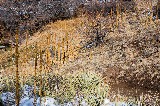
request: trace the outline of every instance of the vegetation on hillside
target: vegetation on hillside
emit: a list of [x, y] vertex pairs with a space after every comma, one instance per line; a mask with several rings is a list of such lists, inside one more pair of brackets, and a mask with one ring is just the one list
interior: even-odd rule
[[[39, 0], [40, 5], [34, 6], [39, 10], [33, 9], [33, 11], [40, 12], [43, 17], [41, 18], [35, 15], [34, 17], [26, 16], [21, 16], [14, 21], [19, 21], [25, 25], [36, 20], [41, 28], [31, 35], [29, 30], [24, 31], [23, 36], [20, 29], [18, 30], [14, 30], [15, 36], [13, 41], [15, 45], [5, 50], [4, 49], [0, 50], [0, 70], [1, 74], [0, 91], [1, 93], [9, 91], [15, 93], [16, 104], [19, 104], [20, 98], [23, 95], [22, 90], [23, 86], [27, 84], [34, 87], [33, 93], [34, 99], [38, 99], [35, 97], [43, 97], [50, 96], [56, 98], [61, 103], [69, 102], [74, 100], [76, 96], [83, 99], [92, 106], [97, 106], [103, 103], [105, 98], [113, 99], [113, 95], [109, 90], [111, 84], [125, 83], [126, 85], [135, 86], [138, 88], [145, 88], [150, 90], [159, 92], [160, 88], [160, 76], [159, 67], [160, 63], [159, 59], [160, 25], [160, 21], [158, 18], [158, 11], [155, 18], [151, 8], [159, 2], [157, 1], [137, 1], [139, 0], [120, 2], [113, 2], [113, 4], [106, 5], [106, 9], [102, 7], [105, 5], [96, 4], [91, 8], [84, 5], [79, 5], [79, 0], [75, 8], [79, 9], [78, 17], [62, 20], [57, 20], [64, 16], [71, 17], [64, 14], [62, 15], [58, 15], [58, 17], [54, 23], [50, 22], [47, 25], [43, 26], [39, 20], [44, 20], [42, 21], [50, 20], [48, 18], [52, 9], [48, 13], [44, 14], [41, 13], [43, 9], [43, 3], [47, 5], [43, 0]], [[146, 105], [159, 104], [159, 95], [157, 92], [156, 97], [145, 97], [141, 96], [135, 99], [137, 100], [132, 99], [137, 106], [139, 102]], [[18, 2], [8, 1], [2, 3], [4, 7], [13, 3], [13, 5], [21, 5], [21, 3], [27, 5], [28, 1], [23, 1]], [[118, 93], [113, 100], [117, 102], [123, 99], [126, 103], [130, 98], [121, 97]], [[49, 4], [57, 2], [61, 4], [59, 8], [62, 9], [62, 2], [49, 0]], [[26, 27], [37, 27], [34, 21], [33, 23]], [[22, 27], [21, 24], [12, 24], [14, 25], [18, 25], [18, 28]], [[31, 5], [37, 2], [31, 0]], [[16, 9], [23, 10], [21, 6]], [[7, 28], [2, 25], [3, 29], [8, 30]], [[66, 4], [66, 8], [71, 6]], [[8, 20], [10, 15], [6, 15]], [[24, 17], [28, 19], [20, 19]], [[8, 39], [6, 35], [4, 39]], [[8, 4], [4, 4], [8, 2]]]

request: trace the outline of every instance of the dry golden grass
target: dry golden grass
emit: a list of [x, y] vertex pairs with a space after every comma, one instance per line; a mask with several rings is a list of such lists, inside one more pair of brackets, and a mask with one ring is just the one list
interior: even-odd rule
[[[58, 21], [54, 23], [51, 23], [44, 27], [36, 33], [31, 37], [27, 39], [20, 45], [19, 50], [19, 61], [18, 67], [20, 79], [20, 83], [26, 82], [28, 77], [34, 77], [38, 76], [40, 80], [40, 88], [39, 95], [42, 96], [42, 76], [47, 74], [48, 72], [54, 75], [77, 75], [78, 72], [94, 72], [99, 76], [103, 75], [103, 80], [108, 83], [110, 81], [115, 81], [112, 79], [117, 79], [121, 77], [127, 77], [124, 75], [130, 75], [131, 81], [134, 77], [136, 72], [141, 69], [136, 76], [144, 72], [143, 66], [152, 66], [152, 64], [159, 64], [159, 60], [155, 57], [158, 56], [159, 52], [157, 52], [153, 55], [147, 58], [143, 58], [141, 50], [137, 49], [137, 47], [131, 44], [137, 41], [143, 43], [141, 38], [145, 37], [147, 33], [152, 35], [160, 33], [159, 26], [159, 19], [153, 22], [150, 17], [150, 16], [142, 14], [143, 11], [141, 10], [143, 3], [137, 6], [137, 13], [127, 12], [122, 12], [117, 9], [117, 14], [116, 18], [112, 15], [104, 18], [99, 15], [96, 19], [88, 19], [87, 17], [77, 18], [72, 19], [68, 20]], [[91, 27], [96, 24], [97, 20], [101, 22], [102, 29], [107, 29], [104, 39], [104, 43], [96, 48], [86, 49], [85, 53], [80, 50], [81, 46], [82, 48], [81, 42], [88, 41], [87, 37], [88, 37], [87, 33], [90, 33]], [[2, 75], [7, 76], [8, 74], [13, 75], [17, 75], [12, 70], [16, 70], [12, 61], [12, 65], [6, 68], [2, 73]], [[12, 50], [0, 55], [0, 63], [7, 61], [7, 57], [10, 57], [14, 55], [14, 50]], [[148, 73], [154, 72], [153, 78], [157, 75], [160, 76], [156, 69], [152, 71], [152, 67]], [[143, 79], [143, 77], [138, 79], [138, 76], [136, 80], [144, 80], [147, 81], [152, 79]], [[53, 55], [50, 51], [52, 48], [54, 55], [54, 57], [51, 56]], [[38, 85], [37, 84], [34, 78], [34, 86]], [[157, 45], [156, 41], [151, 46]], [[137, 62], [142, 58], [142, 63]], [[130, 68], [135, 69], [133, 72]], [[150, 47], [149, 43], [146, 45]], [[150, 7], [149, 3], [148, 5], [149, 9]]]
[[[80, 27], [81, 23], [83, 20], [82, 18], [79, 18], [72, 20], [58, 21], [54, 23], [51, 23], [43, 28], [38, 32], [34, 34], [35, 35], [31, 37], [26, 39], [22, 44], [23, 45], [19, 45], [19, 61], [20, 59], [19, 65], [23, 70], [28, 70], [28, 64], [30, 68], [33, 67], [33, 60], [36, 46], [35, 48], [35, 45], [36, 43], [41, 46], [43, 52], [44, 50], [46, 54], [46, 60], [49, 66], [50, 64], [51, 66], [52, 57], [51, 59], [51, 54], [49, 50], [51, 47], [55, 53], [58, 52], [58, 62], [57, 59], [53, 59], [55, 63], [60, 63], [58, 64], [64, 63], [63, 57], [61, 60], [61, 53], [63, 56], [65, 51], [66, 52], [65, 54], [69, 56], [69, 60], [73, 60], [78, 54], [78, 50], [81, 46], [80, 45], [80, 41], [82, 40], [83, 36], [79, 34], [77, 30], [76, 31], [76, 27]], [[14, 55], [14, 49], [10, 50], [12, 51], [8, 51], [0, 55], [1, 59], [0, 58], [0, 63], [4, 64], [3, 63], [5, 60], [7, 63], [7, 57], [11, 57], [10, 58]], [[11, 67], [7, 67], [7, 73], [10, 73], [8, 68], [15, 67], [13, 66], [9, 66]], [[28, 75], [34, 71], [29, 72], [27, 71], [27, 73]], [[10, 63], [13, 64], [13, 63], [14, 62]], [[28, 37], [27, 35], [26, 37]], [[67, 62], [67, 59], [66, 60]]]

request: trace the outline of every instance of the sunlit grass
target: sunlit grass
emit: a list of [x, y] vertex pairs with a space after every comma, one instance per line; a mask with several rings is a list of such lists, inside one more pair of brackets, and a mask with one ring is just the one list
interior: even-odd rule
[[[59, 99], [60, 103], [63, 103], [67, 101], [73, 101], [76, 96], [81, 97], [89, 104], [92, 106], [96, 106], [103, 103], [103, 100], [109, 96], [109, 87], [107, 83], [104, 83], [104, 79], [96, 73], [90, 72], [86, 69], [82, 71], [78, 69], [79, 73], [63, 73], [62, 69], [67, 63], [71, 63], [77, 60], [77, 58], [80, 58], [80, 52], [84, 45], [87, 44], [86, 42], [94, 42], [95, 40], [90, 40], [90, 36], [95, 37], [95, 26], [98, 25], [97, 31], [101, 31], [105, 29], [111, 29], [107, 32], [105, 32], [105, 36], [107, 35], [112, 36], [112, 38], [116, 37], [125, 36], [120, 34], [119, 30], [125, 26], [124, 30], [121, 31], [126, 31], [126, 36], [134, 37], [137, 33], [133, 32], [130, 24], [126, 21], [127, 17], [130, 13], [124, 12], [121, 11], [119, 5], [117, 5], [116, 12], [116, 17], [112, 11], [111, 12], [109, 17], [103, 17], [99, 14], [95, 19], [88, 17], [78, 18], [67, 20], [61, 21], [61, 20], [54, 23], [50, 23], [39, 31], [31, 38], [26, 37], [25, 43], [21, 43], [23, 44], [19, 46], [17, 42], [15, 47], [8, 51], [0, 55], [0, 63], [4, 64], [5, 68], [2, 74], [1, 82], [2, 86], [0, 89], [1, 93], [7, 91], [14, 92], [16, 89], [16, 95], [17, 105], [19, 100], [18, 99], [21, 94], [19, 92], [25, 84], [40, 88], [38, 90], [34, 88], [34, 95], [38, 95], [41, 97], [46, 96], [50, 96]], [[146, 16], [138, 20], [143, 32], [143, 30], [152, 27], [156, 27], [157, 24], [152, 22], [151, 16]], [[141, 99], [136, 100], [132, 99], [125, 97], [116, 96], [115, 100], [118, 104], [119, 101], [133, 102], [133, 104], [139, 104], [139, 102], [145, 101]], [[84, 48], [89, 51], [88, 56], [90, 61], [93, 59], [93, 50]], [[133, 15], [132, 20], [137, 21], [137, 16]], [[98, 49], [100, 52], [105, 54], [103, 49]], [[9, 62], [10, 60], [10, 65], [7, 65], [3, 62]], [[106, 19], [114, 21], [112, 22], [104, 20]], [[68, 70], [73, 72], [78, 70]], [[86, 61], [82, 61], [81, 65], [82, 64]], [[17, 41], [19, 39], [16, 37]], [[153, 77], [158, 73], [157, 72]], [[84, 44], [81, 43], [85, 42]], [[10, 76], [7, 75], [10, 74]]]

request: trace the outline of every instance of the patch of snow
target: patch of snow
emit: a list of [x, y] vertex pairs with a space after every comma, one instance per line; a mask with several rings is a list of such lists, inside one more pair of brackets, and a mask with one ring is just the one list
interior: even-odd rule
[[87, 102], [83, 99], [81, 103], [81, 106], [88, 106]]
[[7, 93], [2, 93], [1, 95], [1, 99], [4, 105], [5, 104], [11, 105], [15, 104], [15, 100], [14, 97], [15, 99], [15, 94], [10, 92], [5, 92]]
[[[57, 100], [53, 98], [49, 97], [42, 97], [41, 99], [41, 103], [40, 101], [40, 97], [36, 96], [36, 101], [35, 105], [38, 106], [80, 106], [78, 105], [85, 106], [89, 106], [87, 102], [85, 101], [83, 97], [79, 97], [77, 96], [76, 95], [75, 100], [62, 104], [59, 104]], [[22, 94], [20, 101], [20, 106], [34, 106], [34, 97], [33, 93], [34, 87], [26, 85], [25, 84], [22, 90], [23, 91]], [[2, 93], [0, 97], [1, 97], [2, 101], [5, 106], [8, 104], [10, 106], [16, 106], [15, 101], [15, 94], [10, 92], [5, 92], [7, 93]], [[111, 101], [107, 98], [106, 98], [101, 106], [127, 106], [127, 103], [123, 102], [109, 102]]]
[[24, 103], [20, 104], [20, 106], [34, 106], [34, 98], [29, 98], [31, 99], [26, 100]]
[[26, 98], [22, 98], [20, 101], [20, 105], [21, 106], [21, 104], [22, 104], [26, 103], [29, 99], [29, 97], [24, 97]]
[[110, 100], [106, 98], [105, 100], [104, 98], [104, 103], [100, 106], [128, 106], [127, 103], [123, 102], [110, 102]]

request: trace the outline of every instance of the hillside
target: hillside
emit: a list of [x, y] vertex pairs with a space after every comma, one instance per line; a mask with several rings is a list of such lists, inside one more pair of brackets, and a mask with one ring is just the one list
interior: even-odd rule
[[[28, 31], [23, 35], [25, 39], [19, 46], [14, 46], [13, 48], [9, 48], [6, 50], [0, 50], [1, 77], [4, 81], [1, 82], [1, 92], [6, 91], [12, 91], [13, 86], [8, 86], [5, 82], [9, 79], [13, 84], [16, 73], [16, 64], [17, 54], [19, 55], [18, 59], [19, 81], [22, 87], [26, 83], [32, 85], [34, 85], [35, 70], [39, 70], [36, 73], [42, 77], [37, 78], [37, 86], [40, 86], [38, 81], [42, 81], [45, 86], [45, 81], [51, 81], [50, 83], [56, 84], [58, 80], [63, 89], [59, 88], [58, 92], [63, 93], [64, 88], [66, 93], [70, 92], [75, 94], [80, 91], [74, 91], [74, 87], [79, 90], [82, 90], [78, 86], [76, 82], [72, 81], [73, 79], [78, 81], [79, 77], [73, 77], [82, 72], [91, 73], [96, 80], [96, 75], [101, 78], [102, 82], [99, 86], [103, 91], [103, 85], [107, 84], [110, 88], [109, 96], [107, 95], [110, 100], [117, 101], [116, 96], [120, 94], [123, 98], [128, 96], [127, 100], [131, 97], [135, 96], [139, 98], [144, 95], [145, 100], [143, 100], [144, 104], [154, 106], [155, 100], [158, 105], [159, 103], [160, 93], [160, 63], [159, 59], [160, 39], [160, 19], [153, 19], [152, 15], [148, 15], [150, 12], [144, 2], [139, 1], [135, 1], [136, 7], [134, 11], [127, 10], [118, 14], [111, 13], [104, 17], [103, 14], [99, 14], [95, 17], [89, 14], [79, 17], [51, 22], [41, 28], [30, 37]], [[53, 88], [50, 92], [54, 92], [53, 95], [67, 100], [73, 99], [71, 94], [64, 94], [65, 98], [56, 92], [57, 88]], [[84, 96], [89, 91], [85, 91], [78, 95]], [[19, 53], [14, 53], [17, 47]], [[134, 91], [130, 95], [128, 91]], [[69, 98], [65, 95], [70, 95]], [[92, 89], [90, 89], [92, 93]]]

